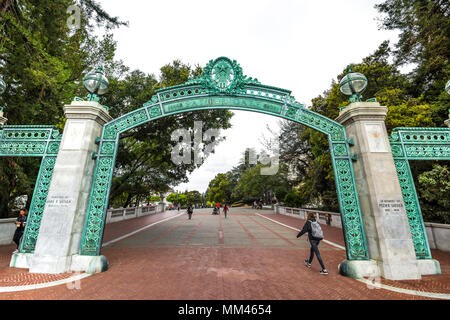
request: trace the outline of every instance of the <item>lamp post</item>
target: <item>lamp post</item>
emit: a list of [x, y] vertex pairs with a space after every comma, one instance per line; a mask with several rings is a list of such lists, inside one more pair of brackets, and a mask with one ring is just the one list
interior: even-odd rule
[[348, 74], [344, 76], [340, 82], [339, 87], [340, 85], [340, 91], [344, 94], [350, 96], [350, 102], [360, 102], [362, 97], [361, 93], [366, 89], [368, 81], [366, 77], [362, 74], [353, 71], [350, 65], [347, 68]]
[[108, 92], [109, 82], [105, 76], [103, 71], [103, 67], [99, 66], [97, 69], [90, 72], [83, 78], [83, 84], [85, 88], [89, 93], [87, 97], [89, 101], [94, 101], [99, 102], [99, 96], [104, 94]]

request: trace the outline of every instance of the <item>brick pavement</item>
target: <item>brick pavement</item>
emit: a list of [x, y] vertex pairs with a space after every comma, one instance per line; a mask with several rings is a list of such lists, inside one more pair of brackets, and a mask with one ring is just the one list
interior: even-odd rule
[[[301, 263], [309, 254], [309, 246], [305, 239], [295, 239], [296, 232], [255, 215], [249, 210], [232, 208], [227, 219], [222, 216], [212, 216], [209, 212], [203, 213], [195, 212], [192, 220], [188, 220], [186, 215], [156, 225], [102, 249], [102, 254], [108, 258], [111, 267], [107, 272], [93, 275], [80, 281], [79, 287], [62, 285], [37, 290], [6, 293], [0, 293], [0, 299], [176, 299], [191, 300], [204, 299], [208, 300], [239, 299], [247, 300], [332, 299], [428, 299], [423, 297], [402, 294], [382, 289], [369, 289], [364, 283], [338, 275], [337, 265], [345, 258], [345, 252], [321, 242], [320, 251], [330, 274], [326, 276], [320, 275], [318, 263], [315, 259], [310, 270]], [[382, 282], [400, 287], [443, 292], [449, 292], [449, 253], [433, 252], [434, 257], [440, 260], [444, 275], [438, 276], [428, 276], [419, 282]], [[178, 214], [173, 211], [162, 214], [109, 224], [105, 229], [104, 241], [109, 241], [148, 224]], [[0, 250], [0, 280], [12, 275], [28, 276], [31, 281], [58, 279], [72, 275], [31, 275], [22, 269], [8, 268], [10, 253], [15, 246], [2, 246]], [[325, 238], [336, 243], [343, 244], [341, 229], [324, 226]], [[263, 214], [298, 229], [303, 222], [298, 219], [274, 214]], [[14, 281], [0, 281], [0, 286], [22, 283]]]

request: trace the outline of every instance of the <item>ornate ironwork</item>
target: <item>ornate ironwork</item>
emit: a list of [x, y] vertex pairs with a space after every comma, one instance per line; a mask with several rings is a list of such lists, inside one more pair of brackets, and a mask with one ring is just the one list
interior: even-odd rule
[[107, 206], [120, 133], [124, 132], [147, 122], [166, 116], [189, 111], [213, 109], [234, 109], [252, 111], [273, 115], [298, 122], [327, 134], [329, 140], [341, 211], [347, 250], [347, 259], [352, 260], [369, 260], [366, 240], [349, 148], [345, 128], [340, 124], [308, 109], [296, 101], [289, 90], [263, 85], [256, 80], [243, 75], [242, 70], [237, 62], [224, 57], [208, 62], [201, 76], [189, 80], [183, 85], [170, 87], [158, 90], [154, 96], [140, 108], [111, 121], [104, 125], [98, 154], [81, 243], [80, 255], [100, 255]]
[[418, 259], [431, 259], [431, 253], [421, 210], [408, 160], [446, 160], [450, 159], [450, 129], [446, 128], [399, 128], [395, 128], [389, 138], [392, 152], [402, 192], [411, 232], [415, 249], [416, 255]]
[[42, 157], [40, 169], [36, 182], [32, 200], [28, 216], [27, 223], [21, 243], [19, 248], [19, 252], [33, 253], [35, 248], [36, 243], [45, 204], [51, 179], [62, 136], [53, 126], [15, 126], [7, 125], [1, 127], [0, 134], [0, 156], [6, 156], [11, 157], [15, 156], [22, 157]]

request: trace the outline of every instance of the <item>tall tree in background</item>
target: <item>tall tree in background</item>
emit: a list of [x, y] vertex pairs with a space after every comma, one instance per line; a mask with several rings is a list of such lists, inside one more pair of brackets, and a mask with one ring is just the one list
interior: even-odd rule
[[[69, 102], [81, 91], [80, 82], [83, 75], [97, 63], [110, 61], [110, 65], [115, 65], [112, 61], [115, 46], [110, 35], [106, 34], [102, 37], [94, 36], [94, 29], [104, 26], [109, 30], [124, 24], [117, 18], [109, 16], [100, 6], [93, 1], [43, 0], [3, 0], [0, 4], [0, 73], [7, 84], [6, 92], [0, 97], [0, 105], [5, 107], [5, 115], [8, 119], [8, 124], [58, 125], [61, 129], [64, 122], [62, 106]], [[7, 158], [1, 157], [0, 162], [0, 218], [10, 214], [14, 198], [19, 195], [26, 194], [30, 202], [39, 166], [39, 159]], [[67, 21], [70, 15], [67, 10], [70, 6], [76, 4], [80, 7], [80, 28], [70, 33]]]
[[450, 77], [450, 67], [449, 63], [450, 49], [450, 2], [445, 0], [387, 0], [375, 6], [382, 15], [380, 19], [381, 27], [388, 30], [400, 30], [399, 40], [395, 45], [394, 57], [396, 65], [414, 64], [415, 68], [410, 74], [411, 82], [408, 89], [416, 97], [424, 95], [425, 101], [433, 101], [442, 94], [442, 89]]
[[[329, 152], [329, 144], [326, 135], [312, 129], [301, 126], [293, 122], [283, 121], [281, 127], [280, 143], [281, 159], [287, 162], [289, 168], [294, 169], [297, 183], [297, 191], [301, 199], [306, 199], [306, 205], [320, 209], [334, 211], [339, 211], [334, 175], [331, 158]], [[362, 73], [367, 77], [369, 85], [364, 93], [365, 98], [376, 97], [379, 102], [389, 108], [386, 120], [386, 126], [389, 133], [396, 127], [402, 126], [409, 127], [419, 127], [442, 126], [434, 121], [433, 112], [434, 105], [425, 101], [423, 96], [414, 97], [408, 90], [409, 86], [409, 80], [407, 76], [401, 74], [397, 67], [388, 61], [391, 53], [388, 42], [383, 42], [374, 53], [363, 59], [361, 63], [352, 65], [353, 71]], [[348, 98], [339, 91], [339, 81], [348, 72], [344, 69], [337, 77], [337, 81], [333, 81], [331, 88], [322, 95], [313, 99], [311, 109], [332, 119], [336, 118], [339, 112], [339, 108], [349, 104]], [[427, 164], [416, 163], [412, 165], [417, 175], [421, 173], [418, 168], [428, 168]]]
[[[172, 147], [177, 143], [171, 140], [171, 134], [174, 130], [182, 128], [193, 129], [195, 121], [202, 121], [204, 131], [210, 128], [225, 129], [230, 128], [231, 112], [226, 110], [205, 110], [179, 114], [162, 118], [145, 124], [126, 132], [121, 135], [114, 176], [111, 190], [110, 203], [124, 207], [137, 200], [144, 199], [146, 194], [153, 193], [165, 193], [172, 187], [189, 180], [186, 176], [202, 164], [196, 165], [193, 161], [189, 164], [176, 164], [172, 162], [171, 155]], [[111, 82], [111, 94], [105, 97], [104, 103], [110, 107], [110, 113], [114, 116], [122, 115], [140, 107], [152, 97], [156, 89], [185, 83], [189, 77], [198, 76], [202, 71], [200, 67], [191, 68], [177, 59], [170, 64], [163, 66], [158, 79], [153, 75], [148, 75], [138, 70], [126, 74], [124, 79], [113, 78]], [[116, 199], [123, 199], [117, 203]]]
[[[131, 71], [123, 62], [114, 60], [116, 45], [110, 30], [127, 24], [116, 17], [112, 17], [93, 0], [5, 0], [0, 3], [0, 73], [7, 84], [6, 92], [0, 97], [0, 105], [5, 106], [5, 114], [9, 124], [55, 125], [62, 130], [65, 120], [62, 106], [71, 102], [75, 96], [86, 96], [82, 83], [83, 75], [102, 63], [110, 83], [110, 92], [102, 98], [101, 103], [110, 107], [110, 115], [116, 117], [138, 108], [148, 101], [157, 89], [185, 82], [190, 77], [201, 73], [201, 67], [192, 68], [177, 61], [162, 67], [160, 76], [148, 75], [138, 70]], [[196, 165], [173, 166], [170, 157], [171, 147], [174, 143], [170, 140], [170, 133], [177, 128], [191, 128], [195, 120], [203, 121], [206, 128], [228, 128], [232, 113], [225, 110], [216, 110], [166, 117], [122, 134], [112, 190], [112, 199], [122, 199], [121, 205], [139, 202], [150, 194], [165, 192], [169, 186], [186, 181], [187, 173], [195, 169]], [[11, 213], [14, 199], [17, 195], [27, 194], [30, 202], [39, 166], [39, 159], [0, 158], [0, 216], [6, 216]], [[79, 28], [71, 30], [68, 21], [73, 13], [67, 8], [76, 4], [81, 11]]]

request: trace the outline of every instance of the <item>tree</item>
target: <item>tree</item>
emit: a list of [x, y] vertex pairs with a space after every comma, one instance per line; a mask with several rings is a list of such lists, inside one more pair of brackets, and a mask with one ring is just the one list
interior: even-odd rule
[[[5, 0], [0, 3], [0, 72], [7, 84], [6, 92], [0, 96], [0, 105], [5, 107], [5, 115], [8, 119], [8, 124], [55, 125], [62, 129], [65, 120], [63, 116], [63, 105], [69, 102], [82, 91], [81, 80], [85, 73], [99, 63], [107, 63], [112, 70], [121, 64], [113, 61], [115, 45], [111, 35], [107, 33], [102, 36], [96, 36], [93, 29], [97, 27], [101, 30], [104, 26], [107, 31], [125, 24], [117, 18], [109, 16], [96, 2], [85, 0], [77, 2], [68, 0]], [[13, 208], [13, 203], [16, 196], [26, 194], [31, 201], [40, 161], [37, 159], [13, 158], [1, 158], [0, 163], [0, 217], [8, 216]], [[80, 28], [71, 33], [67, 21], [70, 15], [66, 10], [70, 5], [78, 4], [81, 10]]]
[[413, 63], [416, 67], [409, 75], [412, 81], [408, 87], [408, 91], [417, 97], [423, 94], [427, 102], [434, 101], [442, 92], [446, 82], [450, 77], [450, 66], [448, 61], [450, 49], [450, 42], [449, 38], [450, 32], [450, 5], [448, 1], [442, 0], [413, 0], [409, 1], [397, 0], [386, 0], [374, 6], [382, 14], [380, 27], [389, 30], [400, 30], [399, 40], [395, 45], [396, 49], [393, 53], [396, 65], [403, 65]]
[[267, 175], [261, 174], [261, 169], [265, 166], [259, 164], [243, 172], [234, 190], [234, 196], [245, 201], [251, 201], [263, 199], [267, 202], [271, 202], [273, 194], [279, 199], [284, 199], [285, 195], [291, 188], [287, 175], [287, 167], [280, 162], [278, 171], [272, 175]]
[[187, 198], [187, 203], [193, 205], [197, 205], [202, 203], [202, 196], [200, 192], [196, 190], [192, 190], [194, 191], [187, 191], [183, 194], [185, 194]]
[[176, 205], [178, 205], [185, 206], [187, 203], [187, 197], [185, 194], [179, 193], [172, 193], [166, 198], [167, 200], [168, 201]]
[[450, 214], [449, 210], [450, 206], [450, 169], [446, 166], [441, 166], [438, 164], [434, 164], [432, 170], [422, 173], [418, 178], [419, 186], [420, 186], [419, 190], [422, 200], [421, 207], [427, 222], [443, 223], [448, 224], [450, 223]]
[[[169, 188], [183, 182], [187, 182], [187, 175], [199, 166], [193, 163], [176, 165], [172, 160], [171, 151], [175, 143], [171, 139], [171, 133], [175, 130], [181, 128], [192, 128], [195, 121], [202, 121], [204, 130], [215, 128], [225, 129], [231, 127], [229, 120], [233, 114], [226, 110], [204, 110], [169, 116], [144, 124], [121, 135], [116, 164], [115, 174], [111, 189], [110, 202], [115, 203], [117, 198], [130, 202], [133, 198], [140, 197], [150, 191], [154, 193], [162, 193], [167, 192]], [[111, 82], [111, 94], [106, 97], [104, 103], [110, 107], [110, 114], [117, 116], [122, 115], [140, 107], [152, 97], [156, 89], [169, 85], [182, 84], [190, 77], [194, 77], [202, 71], [198, 66], [194, 69], [176, 59], [170, 64], [163, 66], [158, 80], [154, 75], [148, 75], [138, 70], [129, 73], [125, 71], [123, 79], [114, 78]], [[127, 193], [129, 197], [124, 197], [122, 193]]]
[[[326, 135], [293, 122], [283, 121], [279, 138], [280, 144], [280, 157], [293, 170], [298, 192], [305, 201], [306, 205], [324, 210], [339, 211], [335, 180], [329, 148], [329, 143]], [[395, 65], [389, 63], [390, 51], [388, 42], [383, 42], [374, 53], [363, 59], [361, 63], [352, 65], [353, 71], [362, 73], [368, 78], [368, 86], [363, 96], [367, 98], [375, 97], [379, 102], [389, 108], [386, 120], [386, 126], [389, 133], [396, 127], [403, 126], [426, 127], [435, 126], [433, 115], [433, 106], [425, 101], [423, 97], [413, 97], [407, 90], [409, 81], [407, 77], [401, 74]], [[344, 107], [349, 104], [348, 98], [339, 91], [339, 82], [348, 72], [344, 68], [341, 74], [337, 75], [337, 81], [333, 81], [330, 89], [312, 100], [311, 110], [333, 119], [338, 116], [339, 108]], [[413, 169], [417, 174], [420, 164], [412, 164]]]
[[214, 179], [209, 182], [208, 188], [206, 194], [206, 198], [208, 201], [222, 203], [232, 203], [233, 182], [233, 178], [231, 172], [226, 173], [220, 173], [216, 175]]

